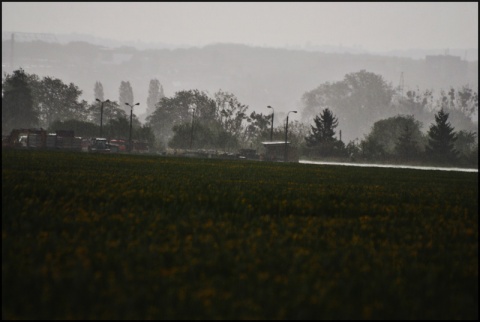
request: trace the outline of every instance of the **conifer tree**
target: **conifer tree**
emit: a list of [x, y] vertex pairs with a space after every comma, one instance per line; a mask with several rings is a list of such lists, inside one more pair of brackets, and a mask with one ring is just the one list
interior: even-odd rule
[[335, 129], [338, 125], [338, 118], [331, 112], [329, 108], [325, 108], [319, 115], [315, 116], [314, 121], [315, 125], [311, 125], [311, 131], [309, 135], [305, 137], [307, 147], [312, 148], [312, 152], [318, 156], [331, 156], [339, 153], [344, 147], [344, 143], [334, 137], [335, 133]]
[[325, 108], [319, 115], [315, 116], [314, 121], [315, 125], [311, 127], [311, 134], [306, 137], [307, 146], [312, 147], [317, 146], [322, 143], [331, 142], [337, 141], [334, 137], [335, 133], [335, 129], [338, 125], [338, 120], [328, 108]]
[[454, 129], [448, 121], [449, 114], [445, 112], [442, 108], [435, 116], [436, 123], [431, 125], [428, 134], [428, 144], [426, 147], [427, 154], [433, 161], [443, 163], [453, 163], [457, 158], [459, 152], [454, 149], [454, 144], [457, 138]]

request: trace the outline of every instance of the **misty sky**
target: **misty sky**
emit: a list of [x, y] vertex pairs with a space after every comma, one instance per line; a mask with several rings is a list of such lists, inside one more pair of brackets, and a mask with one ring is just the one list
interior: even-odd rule
[[357, 3], [335, 2], [331, 3], [313, 2], [219, 2], [189, 2], [92, 2], [88, 3], [74, 2], [2, 2], [2, 31], [53, 33], [61, 34], [76, 33], [123, 41], [136, 41], [182, 45], [201, 46], [212, 43], [236, 43], [257, 46], [279, 47], [312, 45], [355, 46], [373, 52], [383, 52], [392, 50], [478, 48], [478, 2], [411, 2]]

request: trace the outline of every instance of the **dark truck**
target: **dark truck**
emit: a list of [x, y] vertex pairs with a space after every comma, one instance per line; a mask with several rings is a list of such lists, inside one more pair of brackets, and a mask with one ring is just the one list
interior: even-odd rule
[[104, 153], [109, 153], [110, 151], [110, 147], [109, 149], [108, 143], [106, 138], [92, 138], [91, 140], [91, 144], [89, 145], [88, 150], [89, 152]]

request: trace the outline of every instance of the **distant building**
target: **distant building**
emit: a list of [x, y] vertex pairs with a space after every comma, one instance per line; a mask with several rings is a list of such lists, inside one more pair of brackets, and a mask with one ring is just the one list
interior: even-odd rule
[[265, 152], [263, 160], [268, 161], [285, 161], [285, 151], [287, 151], [287, 162], [298, 162], [299, 158], [298, 149], [295, 147], [290, 146], [290, 142], [285, 143], [285, 141], [273, 141], [269, 142], [261, 142], [265, 149]]

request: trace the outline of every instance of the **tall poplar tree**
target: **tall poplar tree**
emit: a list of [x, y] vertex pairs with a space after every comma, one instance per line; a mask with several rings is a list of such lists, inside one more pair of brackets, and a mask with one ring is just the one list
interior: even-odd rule
[[129, 81], [121, 81], [120, 87], [119, 90], [119, 100], [120, 108], [122, 108], [129, 116], [130, 112], [130, 107], [129, 107], [124, 103], [128, 103], [131, 105], [135, 104], [134, 103], [134, 99], [132, 86], [131, 86]]
[[163, 97], [165, 97], [163, 90], [163, 88], [158, 79], [153, 79], [150, 81], [149, 88], [149, 92], [147, 100], [147, 115], [150, 115], [155, 111], [156, 105]]
[[95, 99], [99, 99], [100, 101], [104, 101], [104, 91], [103, 86], [100, 81], [99, 83], [98, 80], [95, 84], [94, 89], [94, 97]]

